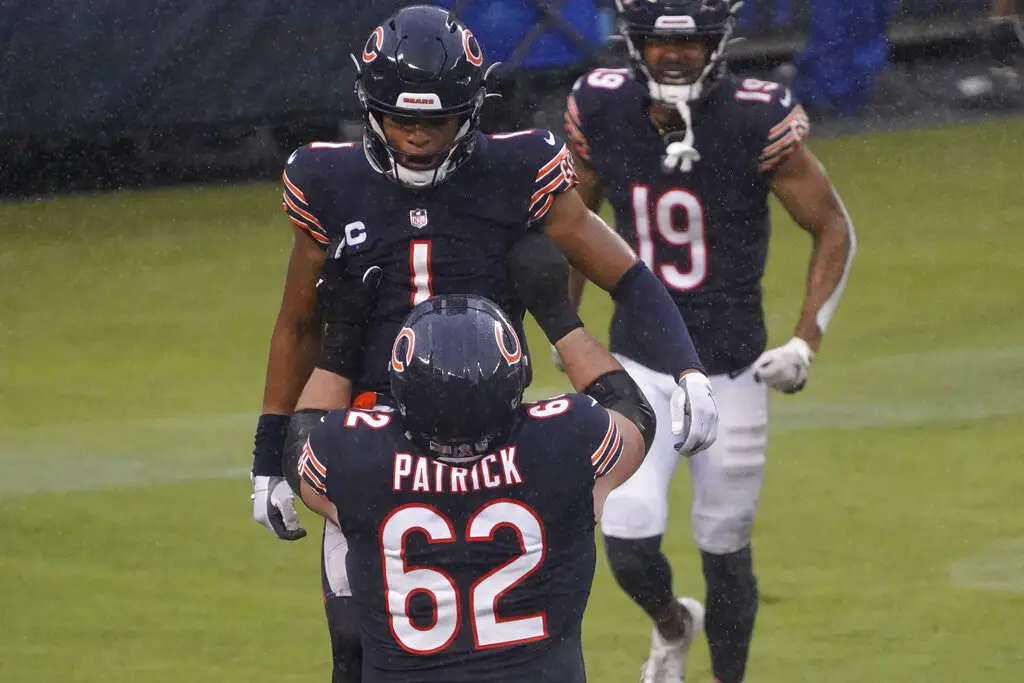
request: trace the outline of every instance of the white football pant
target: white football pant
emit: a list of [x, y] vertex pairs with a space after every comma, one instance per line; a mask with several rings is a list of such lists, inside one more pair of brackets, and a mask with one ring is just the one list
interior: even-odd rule
[[[754, 381], [752, 372], [748, 369], [735, 377], [726, 374], [710, 376], [719, 412], [718, 438], [711, 447], [687, 459], [691, 470], [692, 500], [691, 521], [694, 540], [701, 550], [714, 554], [728, 554], [742, 549], [750, 544], [755, 513], [763, 481], [768, 423], [767, 387]], [[608, 496], [600, 524], [602, 533], [615, 538], [640, 539], [665, 534], [669, 508], [669, 486], [680, 456], [673, 445], [681, 439], [671, 433], [669, 400], [677, 385], [671, 376], [650, 369], [630, 359], [616, 354], [619, 361], [645, 394], [657, 416], [657, 429], [653, 444], [643, 463], [633, 476]]]
[[333, 596], [348, 597], [352, 595], [349, 579], [347, 573], [346, 560], [348, 552], [348, 542], [339, 526], [329, 520], [325, 520], [323, 539], [322, 569], [323, 587], [325, 598]]

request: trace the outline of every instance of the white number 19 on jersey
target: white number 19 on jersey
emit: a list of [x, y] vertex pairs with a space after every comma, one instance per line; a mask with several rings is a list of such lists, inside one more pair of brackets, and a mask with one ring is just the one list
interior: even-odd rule
[[[669, 190], [660, 195], [654, 203], [652, 220], [650, 189], [645, 185], [634, 185], [631, 190], [639, 256], [647, 265], [669, 288], [681, 291], [688, 291], [696, 288], [704, 282], [708, 273], [708, 251], [705, 236], [704, 210], [700, 200], [693, 192], [678, 188]], [[672, 247], [686, 247], [689, 252], [689, 267], [684, 269], [673, 259], [659, 258], [656, 246], [658, 240]]]

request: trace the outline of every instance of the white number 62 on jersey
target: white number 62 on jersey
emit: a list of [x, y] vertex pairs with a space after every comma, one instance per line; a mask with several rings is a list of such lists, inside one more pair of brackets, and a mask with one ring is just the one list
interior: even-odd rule
[[[457, 586], [444, 570], [420, 565], [409, 567], [406, 562], [406, 537], [413, 532], [425, 534], [430, 544], [457, 541], [453, 523], [441, 512], [426, 504], [414, 504], [401, 507], [390, 514], [382, 526], [380, 539], [384, 574], [386, 601], [392, 633], [399, 645], [408, 652], [422, 655], [436, 653], [448, 647], [457, 635], [464, 621], [472, 628], [474, 647], [478, 650], [535, 641], [548, 638], [546, 616], [543, 612], [527, 616], [499, 618], [495, 610], [500, 598], [538, 569], [543, 561], [545, 541], [543, 524], [535, 512], [524, 504], [511, 500], [499, 500], [485, 504], [471, 515], [465, 530], [465, 541], [485, 543], [493, 541], [493, 534], [498, 527], [510, 528], [517, 535], [524, 552], [475, 581], [469, 593], [468, 610], [462, 603]], [[410, 598], [417, 593], [427, 594], [433, 603], [434, 617], [429, 625], [416, 625], [408, 613]]]

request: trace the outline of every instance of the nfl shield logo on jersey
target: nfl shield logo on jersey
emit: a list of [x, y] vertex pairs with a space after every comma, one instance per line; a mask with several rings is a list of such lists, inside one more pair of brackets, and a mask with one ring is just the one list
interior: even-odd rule
[[427, 211], [424, 209], [414, 209], [410, 211], [410, 224], [415, 228], [421, 228], [427, 225], [428, 221]]

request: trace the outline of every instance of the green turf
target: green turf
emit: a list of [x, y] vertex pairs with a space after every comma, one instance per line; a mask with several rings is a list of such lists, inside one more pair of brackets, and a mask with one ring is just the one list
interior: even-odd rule
[[[165, 683], [264, 680], [302, 683], [328, 680], [329, 655], [319, 596], [317, 542], [279, 543], [250, 519], [247, 477], [251, 432], [260, 401], [268, 337], [279, 300], [290, 236], [274, 184], [113, 193], [0, 204], [0, 683]], [[1024, 211], [1017, 197], [1024, 154], [1024, 122], [1020, 121], [815, 142], [857, 225], [860, 247], [851, 283], [803, 395], [773, 396], [769, 475], [755, 537], [763, 600], [750, 670], [755, 683], [897, 681], [904, 683], [1018, 683], [1024, 679], [1024, 646], [1017, 632], [1024, 612], [1024, 425]], [[602, 565], [586, 622], [587, 657], [594, 683], [634, 681], [650, 635], [645, 620], [616, 589]], [[766, 286], [772, 342], [785, 341], [796, 321], [808, 252], [806, 236], [778, 215]], [[688, 524], [688, 475], [679, 473], [668, 546], [680, 591], [703, 593]], [[608, 298], [591, 288], [584, 317], [602, 333]], [[691, 683], [709, 683], [706, 646], [699, 643], [691, 667]], [[565, 386], [539, 353], [537, 386]], [[532, 333], [534, 350], [544, 350], [541, 336]]]

